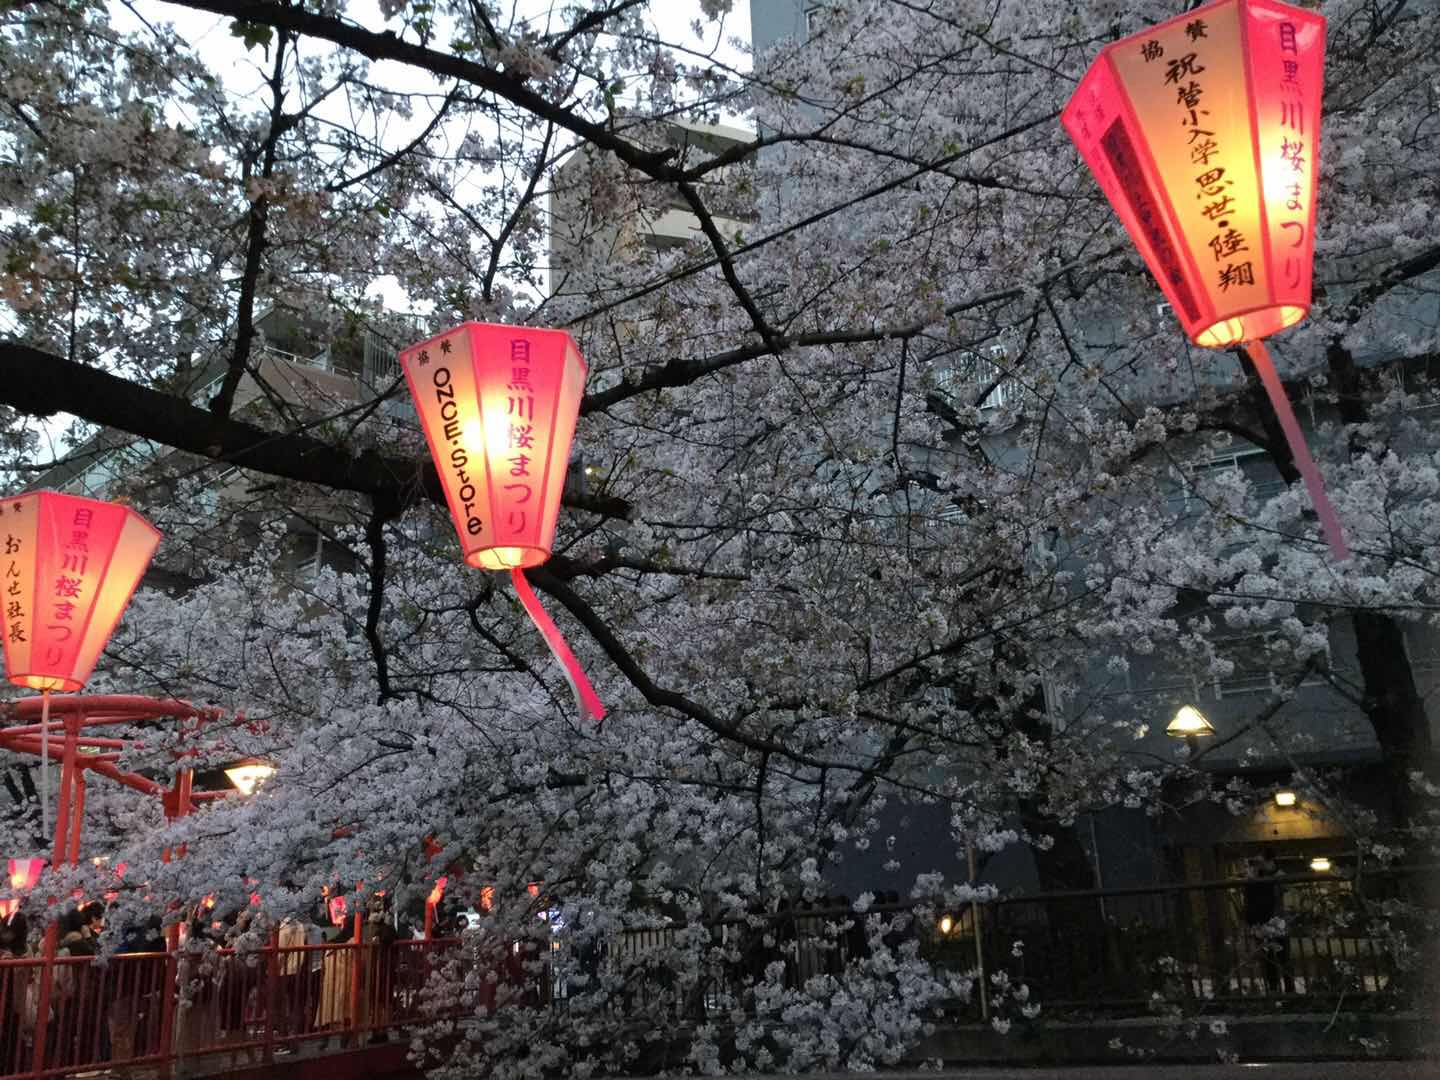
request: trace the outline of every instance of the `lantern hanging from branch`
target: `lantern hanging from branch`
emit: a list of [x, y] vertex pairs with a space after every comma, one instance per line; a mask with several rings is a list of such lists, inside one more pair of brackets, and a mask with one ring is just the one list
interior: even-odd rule
[[1220, 0], [1108, 45], [1086, 73], [1061, 119], [1194, 344], [1214, 348], [1244, 345], [1264, 383], [1337, 560], [1349, 557], [1343, 534], [1262, 338], [1303, 321], [1310, 309], [1325, 26], [1324, 16], [1271, 0]]
[[522, 571], [541, 564], [550, 557], [587, 368], [571, 336], [563, 331], [469, 322], [400, 352], [400, 360], [443, 488], [466, 562], [481, 569], [509, 570], [519, 598], [564, 670], [583, 714], [602, 719], [604, 710], [563, 636], [541, 607]]
[[41, 746], [42, 830], [49, 833], [49, 692], [82, 689], [161, 540], [160, 533], [141, 515], [123, 505], [49, 491], [40, 491], [0, 500], [0, 536], [4, 542], [3, 571], [5, 612], [3, 642], [7, 678], [12, 683], [42, 692]]
[[76, 691], [83, 688], [160, 541], [160, 533], [142, 516], [123, 505], [47, 491], [0, 500], [0, 528], [4, 544], [4, 586], [6, 609], [4, 645], [7, 678], [14, 684], [38, 690]]

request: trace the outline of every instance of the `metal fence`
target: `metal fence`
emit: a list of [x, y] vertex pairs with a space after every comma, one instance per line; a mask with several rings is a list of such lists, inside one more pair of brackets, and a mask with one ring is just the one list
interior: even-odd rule
[[1188, 1001], [1224, 1002], [1234, 1007], [1284, 997], [1328, 1000], [1402, 994], [1389, 934], [1402, 925], [1391, 918], [1405, 892], [1405, 880], [1395, 874], [1372, 877], [1361, 890], [1352, 881], [1323, 874], [1007, 899], [981, 909], [981, 947], [992, 968], [1024, 980], [1049, 1009], [1088, 1008], [1130, 1013]]
[[[115, 955], [104, 962], [88, 957], [60, 957], [48, 966], [40, 957], [0, 961], [0, 1077], [43, 1077], [134, 1065], [170, 1066], [178, 1062], [209, 1059], [211, 1068], [272, 1062], [305, 1047], [312, 1051], [359, 1045], [371, 1038], [384, 1038], [396, 1027], [460, 1011], [466, 1003], [425, 999], [430, 976], [460, 956], [458, 940], [401, 941], [388, 945], [345, 943], [319, 946]], [[49, 1000], [42, 1018], [39, 1003]]]
[[[47, 1015], [36, 1016], [45, 964], [40, 958], [0, 961], [0, 1077], [58, 1076], [84, 1069], [207, 1060], [214, 1066], [269, 1063], [290, 1054], [356, 1046], [407, 1025], [441, 1016], [473, 1015], [478, 1007], [568, 1008], [598, 989], [604, 1009], [657, 1023], [719, 1021], [754, 1007], [756, 986], [769, 975], [794, 988], [843, 974], [880, 944], [892, 949], [910, 946], [937, 967], [978, 977], [977, 987], [1024, 982], [1049, 1015], [1082, 1010], [1134, 1015], [1187, 1003], [1262, 1006], [1279, 998], [1332, 1002], [1394, 999], [1405, 993], [1387, 940], [1406, 890], [1399, 876], [1369, 878], [1363, 890], [1350, 881], [1318, 875], [1007, 898], [950, 911], [891, 904], [856, 913], [852, 908], [804, 906], [693, 926], [673, 922], [590, 939], [564, 930], [517, 943], [483, 936], [427, 941], [120, 955], [101, 963], [89, 958], [58, 958], [50, 969]], [[953, 1018], [984, 1020], [996, 1002], [979, 988], [970, 1001], [954, 1003]]]

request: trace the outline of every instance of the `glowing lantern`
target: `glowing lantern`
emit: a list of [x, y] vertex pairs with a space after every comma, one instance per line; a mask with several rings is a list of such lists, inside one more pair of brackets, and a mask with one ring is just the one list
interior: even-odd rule
[[347, 904], [344, 896], [337, 895], [330, 898], [328, 902], [328, 913], [333, 926], [342, 926], [346, 920]]
[[1343, 536], [1262, 339], [1305, 318], [1310, 308], [1325, 28], [1324, 16], [1270, 0], [1220, 0], [1108, 45], [1086, 73], [1061, 119], [1194, 344], [1215, 348], [1244, 344], [1264, 382], [1337, 559], [1348, 558]]
[[45, 860], [38, 858], [8, 860], [8, 872], [10, 888], [15, 891], [27, 891], [33, 888], [38, 883]]
[[553, 621], [543, 612], [521, 571], [541, 564], [550, 557], [587, 368], [571, 336], [563, 331], [469, 322], [400, 352], [400, 359], [467, 563], [478, 568], [510, 571], [518, 595], [571, 682], [582, 713], [603, 718], [604, 709]]
[[[9, 888], [15, 892], [26, 892], [38, 883], [44, 860], [37, 858], [31, 859], [9, 859], [7, 868]], [[21, 902], [19, 896], [0, 900], [0, 920], [8, 920], [19, 910]]]
[[85, 685], [103, 648], [146, 569], [160, 539], [160, 533], [137, 512], [117, 504], [45, 491], [0, 500], [0, 530], [3, 534], [6, 615], [4, 645], [7, 678], [14, 684], [38, 690], [77, 691]]

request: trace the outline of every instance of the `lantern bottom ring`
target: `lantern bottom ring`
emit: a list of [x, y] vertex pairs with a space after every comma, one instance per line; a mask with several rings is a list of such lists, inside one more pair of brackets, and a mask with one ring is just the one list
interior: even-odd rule
[[550, 556], [550, 551], [544, 548], [529, 546], [501, 546], [482, 549], [467, 555], [466, 560], [471, 566], [488, 570], [501, 570], [523, 569], [542, 565]]
[[80, 681], [62, 678], [58, 676], [38, 674], [16, 673], [9, 675], [8, 680], [13, 684], [38, 691], [74, 692], [83, 688], [84, 684]]
[[1298, 323], [1306, 317], [1309, 307], [1292, 304], [1276, 304], [1235, 313], [1210, 325], [1194, 336], [1194, 343], [1202, 347], [1223, 348], [1261, 339]]

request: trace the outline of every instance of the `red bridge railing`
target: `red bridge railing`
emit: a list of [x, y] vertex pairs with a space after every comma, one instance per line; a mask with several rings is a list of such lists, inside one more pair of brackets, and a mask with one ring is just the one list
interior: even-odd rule
[[425, 996], [430, 977], [458, 956], [458, 939], [395, 942], [389, 945], [347, 943], [298, 947], [116, 955], [103, 962], [87, 957], [62, 957], [52, 961], [46, 1022], [37, 1015], [45, 960], [35, 957], [0, 961], [0, 1078], [38, 1078], [133, 1065], [159, 1067], [165, 1072], [184, 1059], [221, 1057], [220, 1066], [272, 1063], [307, 1047], [311, 1052], [351, 1047], [388, 1037], [394, 1029], [459, 1011], [457, 1003], [437, 1006]]

